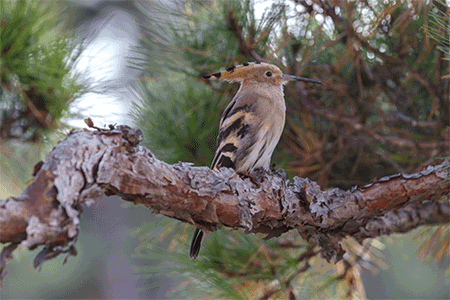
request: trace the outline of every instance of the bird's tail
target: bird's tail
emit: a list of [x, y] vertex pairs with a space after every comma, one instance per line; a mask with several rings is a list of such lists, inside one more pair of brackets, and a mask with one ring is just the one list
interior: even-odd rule
[[191, 258], [196, 259], [198, 255], [200, 250], [203, 237], [204, 234], [203, 231], [197, 228], [195, 230], [191, 244], [190, 251], [190, 256]]

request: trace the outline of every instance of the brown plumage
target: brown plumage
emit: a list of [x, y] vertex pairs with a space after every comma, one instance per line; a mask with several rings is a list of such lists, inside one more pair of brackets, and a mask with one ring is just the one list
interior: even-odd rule
[[[225, 71], [202, 77], [209, 79], [214, 77], [232, 82], [240, 82], [241, 86], [237, 93], [225, 110], [221, 118], [216, 151], [211, 168], [217, 170], [222, 167], [234, 168], [238, 173], [250, 174], [252, 170], [259, 168], [269, 169], [272, 154], [281, 136], [284, 127], [286, 110], [283, 91], [283, 85], [289, 81], [302, 81], [323, 84], [319, 81], [290, 75], [283, 75], [280, 69], [274, 65], [266, 63], [254, 62], [230, 67]], [[191, 258], [197, 258], [203, 236], [203, 232], [197, 228], [192, 239], [190, 254]]]

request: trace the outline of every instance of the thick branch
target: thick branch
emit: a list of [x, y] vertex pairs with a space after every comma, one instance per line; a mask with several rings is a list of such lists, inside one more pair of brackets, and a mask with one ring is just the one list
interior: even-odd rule
[[[23, 245], [29, 248], [46, 245], [35, 261], [36, 265], [63, 252], [74, 253], [74, 245], [79, 229], [81, 206], [84, 202], [89, 205], [104, 195], [119, 195], [125, 200], [142, 204], [163, 215], [189, 223], [206, 230], [215, 230], [223, 226], [245, 228], [247, 232], [267, 234], [267, 238], [277, 236], [291, 229], [296, 229], [302, 237], [320, 245], [322, 255], [328, 259], [340, 259], [343, 253], [338, 243], [340, 239], [348, 235], [361, 240], [395, 232], [405, 232], [423, 224], [449, 223], [450, 205], [439, 201], [449, 195], [449, 162], [428, 169], [412, 175], [397, 175], [386, 177], [364, 187], [346, 191], [336, 189], [324, 191], [313, 181], [296, 177], [291, 182], [279, 173], [269, 174], [263, 171], [256, 171], [252, 179], [238, 176], [233, 170], [224, 168], [218, 173], [206, 167], [194, 167], [186, 162], [170, 165], [156, 159], [149, 150], [137, 145], [142, 139], [141, 132], [122, 125], [112, 130], [84, 131], [71, 134], [51, 151], [37, 172], [34, 180], [20, 196], [0, 201], [0, 242]], [[10, 253], [3, 253], [2, 257], [8, 257]], [[16, 247], [8, 247], [12, 252]]]

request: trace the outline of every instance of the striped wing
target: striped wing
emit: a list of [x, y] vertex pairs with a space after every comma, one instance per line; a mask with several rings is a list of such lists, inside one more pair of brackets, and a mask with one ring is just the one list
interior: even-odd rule
[[217, 149], [212, 164], [211, 168], [216, 170], [222, 167], [228, 167], [240, 172], [248, 171], [241, 168], [243, 161], [254, 146], [257, 139], [255, 134], [259, 125], [255, 116], [256, 106], [255, 96], [249, 95], [237, 95], [230, 103], [225, 110], [221, 118], [219, 133], [217, 140]]

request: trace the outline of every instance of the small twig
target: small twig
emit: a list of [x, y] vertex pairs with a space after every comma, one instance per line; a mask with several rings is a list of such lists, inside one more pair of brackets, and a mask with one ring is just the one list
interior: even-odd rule
[[[388, 143], [399, 147], [424, 149], [431, 150], [448, 147], [448, 142], [445, 141], [433, 142], [413, 141], [399, 137], [395, 136], [384, 136], [379, 134], [368, 126], [363, 125], [359, 123], [355, 120], [351, 118], [337, 115], [333, 112], [325, 109], [315, 107], [311, 104], [302, 96], [300, 99], [301, 104], [307, 109], [313, 112], [314, 114], [319, 115], [333, 121], [337, 121], [344, 124], [349, 125], [353, 130], [357, 131], [361, 131], [365, 133], [369, 136], [377, 141], [384, 143]], [[299, 95], [303, 92], [297, 87]]]
[[338, 22], [346, 31], [348, 36], [353, 38], [359, 42], [359, 44], [392, 65], [396, 65], [401, 66], [406, 70], [421, 84], [425, 87], [428, 92], [432, 97], [434, 104], [440, 102], [440, 98], [436, 92], [439, 89], [431, 83], [421, 74], [415, 70], [409, 67], [404, 60], [391, 56], [387, 53], [383, 52], [371, 45], [368, 41], [361, 38], [351, 25], [335, 14], [334, 9], [325, 2], [321, 0], [314, 0], [313, 2], [323, 8], [325, 14], [330, 17], [334, 20]]
[[242, 33], [242, 29], [239, 25], [234, 15], [234, 11], [233, 8], [229, 8], [228, 13], [228, 22], [230, 29], [230, 30], [234, 35], [238, 43], [238, 47], [240, 52], [245, 56], [250, 56], [251, 52], [254, 49], [250, 49], [248, 43], [246, 43], [243, 37]]
[[396, 112], [395, 114], [392, 114], [384, 117], [384, 120], [392, 122], [399, 121], [406, 123], [411, 126], [421, 128], [428, 129], [435, 129], [439, 128], [440, 124], [438, 122], [432, 121], [418, 121], [412, 118], [407, 116], [400, 112]]
[[386, 154], [384, 150], [380, 149], [375, 149], [375, 151], [373, 151], [385, 161], [392, 165], [398, 172], [402, 173], [406, 173], [406, 170], [401, 166], [393, 159], [388, 155]]

